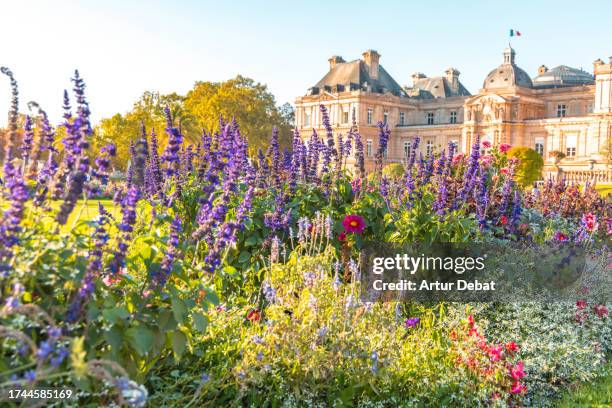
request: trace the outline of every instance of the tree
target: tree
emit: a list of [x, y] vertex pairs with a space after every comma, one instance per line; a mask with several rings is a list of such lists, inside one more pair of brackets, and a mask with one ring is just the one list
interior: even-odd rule
[[508, 157], [517, 158], [519, 161], [516, 171], [515, 178], [518, 184], [524, 187], [530, 186], [537, 180], [541, 179], [541, 174], [544, 162], [540, 154], [539, 154], [534, 150], [528, 147], [519, 146], [511, 148], [508, 152]]
[[273, 125], [278, 127], [281, 147], [287, 147], [290, 143], [293, 124], [293, 109], [287, 104], [280, 108], [275, 105], [275, 98], [268, 90], [266, 85], [257, 83], [252, 79], [240, 76], [224, 82], [197, 82], [192, 90], [188, 92], [185, 101], [185, 107], [193, 116], [198, 126], [208, 131], [218, 130], [221, 115], [227, 120], [236, 119], [243, 134], [248, 138], [251, 154], [266, 146], [272, 132]]
[[111, 141], [117, 145], [117, 155], [112, 162], [115, 167], [125, 169], [129, 158], [129, 144], [140, 136], [141, 122], [145, 125], [149, 135], [154, 128], [158, 137], [160, 149], [164, 148], [167, 141], [164, 107], [169, 106], [175, 126], [180, 126], [187, 145], [199, 143], [203, 130], [211, 132], [218, 130], [220, 117], [224, 117], [227, 122], [235, 118], [239, 124], [242, 134], [248, 138], [251, 154], [255, 154], [260, 147], [265, 148], [275, 126], [279, 127], [279, 143], [282, 149], [290, 146], [294, 117], [294, 110], [289, 103], [276, 107], [274, 96], [268, 91], [267, 87], [248, 78], [237, 76], [236, 78], [223, 82], [196, 82], [193, 89], [184, 97], [176, 93], [161, 95], [157, 92], [146, 91], [135, 103], [132, 110], [122, 115], [117, 114], [109, 118], [102, 119], [96, 130], [93, 143], [95, 151]]
[[113, 164], [116, 168], [125, 169], [130, 158], [129, 149], [130, 143], [140, 137], [141, 131], [141, 124], [144, 124], [149, 138], [152, 130], [156, 132], [161, 148], [165, 147], [167, 136], [165, 130], [167, 126], [164, 112], [165, 106], [169, 107], [175, 126], [180, 124], [186, 143], [197, 144], [202, 132], [197, 128], [194, 118], [184, 107], [184, 97], [174, 93], [166, 95], [161, 95], [157, 92], [146, 91], [138, 100], [131, 111], [123, 115], [117, 114], [109, 118], [102, 119], [95, 133], [93, 145], [95, 151], [111, 142], [117, 145], [117, 155], [113, 160]]

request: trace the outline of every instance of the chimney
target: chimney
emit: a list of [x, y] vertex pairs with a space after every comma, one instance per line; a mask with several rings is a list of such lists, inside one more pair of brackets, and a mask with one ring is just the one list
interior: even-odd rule
[[364, 59], [365, 64], [368, 69], [369, 74], [372, 79], [378, 79], [379, 69], [379, 62], [380, 54], [376, 51], [371, 49], [366, 51], [362, 54]]
[[542, 75], [548, 71], [548, 69], [545, 65], [541, 65], [538, 69], [538, 75]]
[[334, 55], [328, 59], [330, 70], [331, 70], [339, 63], [343, 63], [346, 61], [340, 56], [338, 56]]
[[413, 87], [415, 85], [417, 81], [421, 79], [426, 78], [426, 75], [422, 73], [418, 72], [412, 74]]
[[450, 67], [452, 68], [448, 68], [445, 72], [447, 81], [452, 85], [450, 86], [456, 86], [457, 84], [460, 73], [457, 69]]

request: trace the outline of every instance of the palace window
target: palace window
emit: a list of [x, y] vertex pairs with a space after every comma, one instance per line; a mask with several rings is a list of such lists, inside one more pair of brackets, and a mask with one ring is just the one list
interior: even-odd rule
[[383, 151], [383, 157], [386, 158], [388, 157], [388, 144]]
[[311, 126], [311, 113], [309, 112], [305, 112], [304, 121], [304, 126], [307, 127]]
[[543, 156], [544, 154], [544, 139], [543, 137], [539, 137], [535, 139], [535, 150], [539, 155]]
[[565, 117], [566, 115], [566, 105], [564, 104], [560, 104], [558, 105], [557, 106], [557, 117]]
[[457, 122], [457, 112], [455, 111], [451, 111], [450, 114], [450, 123], [452, 124], [456, 124]]
[[368, 108], [367, 113], [367, 124], [370, 125], [373, 123], [373, 110], [372, 108]]
[[373, 141], [370, 139], [368, 139], [366, 145], [366, 153], [368, 157], [372, 157], [373, 155]]
[[575, 135], [567, 135], [566, 138], [566, 157], [570, 158], [571, 157], [575, 157], [576, 155], [577, 143], [577, 136]]
[[343, 111], [342, 114], [342, 122], [343, 124], [347, 124], [349, 121], [349, 112], [347, 111]]
[[408, 158], [410, 156], [411, 148], [411, 142], [409, 141], [404, 141], [403, 148], [403, 154], [404, 158]]
[[400, 126], [406, 125], [405, 124], [405, 112], [400, 112], [399, 115], [399, 122]]
[[427, 119], [427, 125], [433, 125], [434, 123], [434, 113], [432, 112], [428, 112], [426, 117]]
[[426, 155], [429, 156], [433, 154], [433, 145], [434, 147], [433, 141], [429, 140], [426, 144]]
[[383, 118], [383, 123], [386, 125], [388, 123], [388, 119], [389, 115], [388, 111], [384, 111]]

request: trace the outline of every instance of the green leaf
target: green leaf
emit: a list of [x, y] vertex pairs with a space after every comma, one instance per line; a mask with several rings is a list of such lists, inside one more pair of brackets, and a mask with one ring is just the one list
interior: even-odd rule
[[175, 319], [177, 322], [182, 324], [184, 321], [184, 317], [186, 312], [186, 308], [183, 302], [180, 298], [174, 296], [171, 298], [172, 310]]
[[257, 244], [258, 242], [258, 236], [256, 234], [249, 236], [249, 237], [245, 242], [245, 246], [253, 246]]
[[187, 342], [187, 336], [183, 332], [179, 331], [171, 332], [172, 342], [172, 347], [176, 358], [179, 359], [185, 351]]
[[194, 324], [197, 330], [203, 334], [205, 333], [208, 325], [208, 318], [204, 315], [201, 313], [197, 313], [197, 312], [192, 315], [192, 316]]
[[122, 307], [115, 307], [108, 309], [104, 309], [102, 312], [103, 317], [110, 323], [113, 324], [117, 323], [117, 319], [126, 319], [130, 314], [125, 307], [121, 306]]
[[152, 250], [149, 244], [143, 244], [141, 247], [139, 254], [143, 261], [146, 261], [150, 259], [152, 254]]
[[250, 261], [251, 255], [252, 254], [248, 251], [242, 251], [239, 256], [238, 258], [238, 262], [242, 264], [242, 263], [246, 263]]
[[104, 337], [106, 342], [110, 345], [113, 351], [116, 352], [120, 349], [123, 338], [123, 336], [121, 328], [117, 326], [113, 326], [110, 330], [104, 333]]
[[142, 356], [146, 354], [152, 346], [154, 341], [154, 336], [151, 330], [144, 326], [140, 326], [136, 327], [133, 327], [126, 330], [126, 335], [128, 336], [130, 343], [135, 350]]
[[173, 316], [173, 312], [167, 309], [164, 309], [159, 311], [158, 323], [160, 330], [165, 332], [173, 330], [177, 327], [177, 323]]

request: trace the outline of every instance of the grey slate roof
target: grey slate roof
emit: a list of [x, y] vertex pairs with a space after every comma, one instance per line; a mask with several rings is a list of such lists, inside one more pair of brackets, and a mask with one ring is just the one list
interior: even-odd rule
[[407, 89], [409, 96], [417, 98], [425, 99], [444, 98], [458, 96], [469, 96], [471, 95], [467, 89], [458, 80], [453, 84], [444, 77], [425, 77], [415, 81], [412, 88]]
[[487, 76], [483, 84], [483, 88], [487, 89], [496, 88], [503, 88], [511, 86], [517, 86], [529, 88], [533, 88], [533, 84], [528, 74], [514, 63], [503, 64], [491, 71]]
[[563, 65], [560, 65], [543, 73], [533, 78], [533, 83], [535, 88], [545, 88], [562, 87], [594, 84], [594, 77], [589, 73], [585, 71]]
[[315, 93], [322, 92], [326, 90], [330, 92], [339, 92], [360, 89], [378, 93], [390, 92], [395, 95], [401, 95], [405, 93], [402, 88], [380, 64], [379, 67], [378, 79], [371, 78], [365, 63], [361, 60], [352, 60], [354, 61], [338, 63], [312, 88], [310, 88], [309, 93]]

